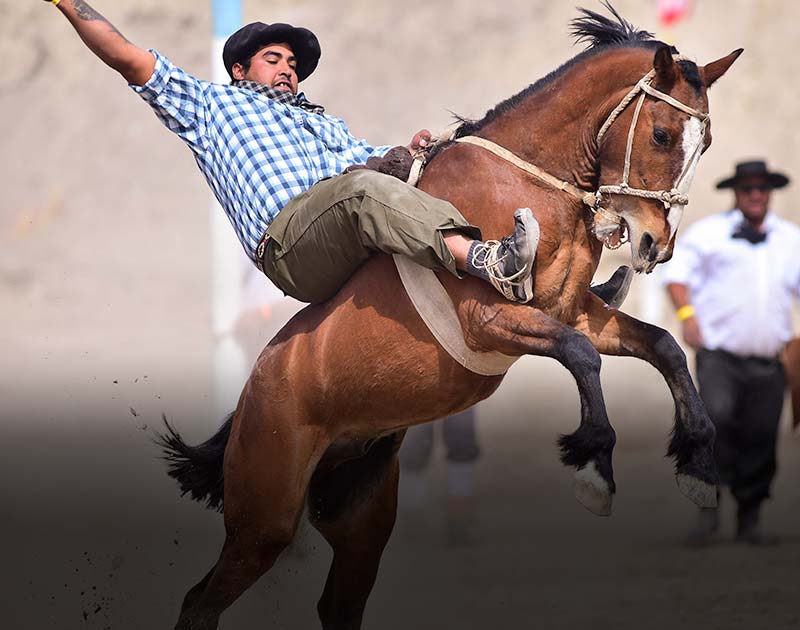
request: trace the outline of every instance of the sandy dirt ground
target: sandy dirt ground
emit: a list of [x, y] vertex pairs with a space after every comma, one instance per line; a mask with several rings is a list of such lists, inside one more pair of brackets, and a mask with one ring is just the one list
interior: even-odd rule
[[[696, 510], [677, 492], [669, 462], [663, 456], [672, 409], [665, 388], [650, 368], [625, 361], [607, 361], [604, 372], [610, 413], [619, 437], [615, 460], [618, 489], [613, 517], [605, 519], [591, 515], [571, 497], [571, 472], [558, 464], [553, 439], [576, 424], [578, 411], [570, 376], [544, 361], [525, 358], [492, 398], [477, 408], [482, 454], [476, 469], [475, 544], [466, 548], [449, 545], [444, 522], [444, 469], [437, 451], [431, 471], [428, 503], [415, 510], [402, 503], [395, 532], [386, 551], [379, 578], [367, 610], [364, 627], [383, 630], [492, 627], [583, 628], [792, 629], [800, 622], [796, 585], [800, 559], [797, 436], [783, 438], [781, 473], [765, 516], [765, 525], [783, 537], [783, 545], [762, 550], [734, 544], [730, 501], [724, 503], [725, 524], [718, 544], [702, 551], [684, 548], [682, 540]], [[156, 449], [131, 418], [128, 430], [95, 428], [88, 433], [50, 429], [33, 437], [29, 431], [5, 443], [4, 463], [14, 474], [3, 478], [4, 516], [0, 529], [5, 544], [4, 598], [14, 628], [167, 628], [174, 622], [183, 594], [214, 562], [223, 538], [221, 517], [178, 497], [156, 458]], [[328, 546], [310, 526], [304, 525], [296, 545], [223, 618], [221, 628], [317, 628], [315, 609], [331, 557]], [[629, 382], [638, 383], [633, 401]]]
[[[56, 11], [39, 0], [0, 0], [0, 119], [3, 123], [0, 220], [0, 536], [4, 544], [0, 617], [5, 628], [164, 628], [173, 625], [183, 594], [214, 562], [223, 538], [221, 517], [177, 496], [150, 437], [164, 413], [192, 440], [204, 439], [219, 422], [213, 400], [208, 191], [187, 150], [160, 125], [120, 78], [93, 59]], [[554, 440], [578, 424], [578, 397], [569, 375], [555, 363], [527, 357], [515, 367], [498, 392], [477, 410], [483, 456], [477, 467], [476, 545], [464, 549], [447, 546], [443, 525], [444, 469], [439, 456], [430, 472], [430, 503], [419, 512], [403, 507], [365, 618], [365, 627], [375, 629], [455, 627], [787, 629], [800, 627], [799, 437], [784, 429], [774, 499], [765, 511], [766, 525], [783, 536], [784, 544], [764, 551], [732, 544], [731, 501], [725, 503], [726, 528], [719, 544], [698, 553], [680, 544], [695, 509], [679, 494], [663, 454], [673, 412], [666, 388], [655, 370], [633, 360], [605, 360], [603, 376], [612, 421], [617, 429], [615, 515], [603, 520], [588, 514], [571, 497], [571, 472], [558, 464]], [[355, 135], [380, 143], [404, 144], [420, 126], [438, 130], [450, 122], [449, 110], [475, 117], [579, 52], [566, 33], [576, 3], [512, 0], [495, 5], [466, 2], [334, 0], [330, 2], [244, 1], [245, 20], [283, 21], [308, 26], [320, 36], [324, 51], [319, 71], [303, 85], [310, 98], [346, 119]], [[793, 47], [800, 34], [793, 2], [698, 0], [691, 20], [660, 34], [702, 64], [743, 46], [747, 52], [711, 92], [714, 144], [700, 163], [686, 222], [727, 207], [729, 197], [712, 189], [738, 159], [764, 155], [778, 168], [800, 178], [800, 143], [794, 94], [787, 79], [800, 71]], [[222, 628], [316, 628], [315, 607], [331, 555], [315, 531], [305, 527], [296, 546], [223, 617]], [[187, 0], [98, 1], [94, 4], [134, 42], [157, 49], [199, 77], [209, 78], [210, 7]], [[615, 6], [636, 25], [658, 31], [653, 1], [618, 0]], [[800, 221], [794, 188], [775, 195], [774, 208], [781, 216]], [[637, 315], [650, 278], [637, 278], [627, 308]], [[607, 255], [598, 275], [606, 275], [628, 255], [623, 249]], [[278, 305], [275, 322], [285, 318], [297, 305]], [[662, 313], [662, 324], [674, 328], [672, 314]]]

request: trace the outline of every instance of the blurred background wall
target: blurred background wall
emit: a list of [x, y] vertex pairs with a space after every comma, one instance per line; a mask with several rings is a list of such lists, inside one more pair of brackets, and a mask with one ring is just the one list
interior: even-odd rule
[[[210, 396], [210, 268], [207, 188], [186, 148], [157, 122], [147, 106], [85, 49], [64, 19], [43, 2], [0, 0], [0, 118], [3, 122], [0, 210], [0, 393], [7, 409], [30, 407], [32, 393], [40, 404], [103, 399], [106, 411], [129, 413], [129, 406], [179, 413], [183, 406]], [[450, 111], [475, 118], [579, 52], [568, 35], [568, 21], [577, 15], [573, 2], [510, 0], [496, 4], [467, 1], [392, 0], [273, 1], [243, 0], [244, 19], [298, 23], [317, 32], [324, 52], [317, 72], [301, 86], [312, 99], [347, 120], [352, 132], [373, 142], [405, 144], [417, 128], [441, 129], [452, 121]], [[710, 93], [714, 143], [700, 163], [684, 224], [729, 206], [729, 194], [713, 191], [713, 185], [739, 159], [765, 155], [773, 166], [800, 177], [795, 96], [791, 81], [800, 62], [792, 50], [800, 31], [792, 2], [778, 0], [695, 0], [686, 17], [667, 29], [660, 25], [655, 0], [616, 0], [615, 7], [633, 24], [653, 31], [702, 64], [743, 46], [746, 53]], [[96, 7], [136, 44], [157, 49], [198, 77], [210, 78], [210, 4], [194, 0], [97, 2]], [[774, 196], [774, 208], [789, 219], [800, 219], [794, 187]], [[639, 314], [642, 288], [656, 279], [638, 277], [626, 308]], [[627, 259], [625, 248], [606, 255], [599, 277]], [[584, 2], [584, 6], [601, 11], [600, 2]], [[665, 313], [664, 324], [674, 325], [671, 314]]]
[[[211, 366], [215, 340], [211, 328], [209, 192], [186, 146], [159, 124], [148, 107], [88, 51], [56, 9], [38, 0], [0, 0], [0, 118], [3, 122], [0, 223], [0, 387], [2, 427], [70, 431], [84, 423], [100, 424], [107, 430], [131, 430], [157, 421], [162, 412], [204, 432], [218, 423]], [[569, 21], [578, 14], [572, 2], [510, 0], [496, 5], [468, 2], [333, 0], [329, 1], [243, 0], [243, 20], [283, 21], [310, 27], [321, 40], [323, 53], [319, 69], [301, 86], [311, 99], [347, 121], [352, 132], [377, 144], [405, 144], [419, 127], [441, 130], [452, 122], [452, 112], [475, 118], [581, 51], [568, 36]], [[800, 64], [792, 49], [800, 33], [792, 3], [778, 0], [694, 0], [683, 18], [668, 27], [660, 23], [656, 0], [616, 0], [616, 9], [634, 25], [651, 30], [702, 65], [743, 46], [745, 53], [710, 93], [714, 143], [700, 163], [683, 225], [730, 206], [731, 196], [712, 187], [740, 159], [764, 155], [775, 168], [800, 178], [795, 96], [791, 81]], [[97, 3], [96, 7], [134, 43], [159, 50], [188, 71], [202, 78], [211, 78], [211, 2], [129, 0]], [[654, 275], [636, 278], [625, 309], [674, 329], [675, 321]], [[786, 217], [800, 221], [795, 186], [774, 195], [774, 210]], [[625, 248], [604, 254], [598, 281], [629, 258]], [[276, 320], [284, 321], [299, 305], [290, 301], [278, 306]], [[555, 365], [528, 362], [537, 369], [557, 369]], [[599, 1], [583, 5], [602, 12]]]
[[[25, 620], [8, 627], [167, 627], [187, 587], [207, 570], [221, 543], [221, 518], [186, 500], [180, 501], [157, 456], [150, 432], [166, 413], [190, 440], [205, 438], [220, 420], [213, 402], [209, 193], [188, 149], [157, 122], [150, 109], [86, 49], [60, 14], [41, 0], [0, 0], [0, 398], [0, 539], [9, 540], [7, 602], [26, 610]], [[768, 606], [778, 615], [772, 628], [798, 627], [795, 595], [798, 541], [785, 552], [758, 556], [725, 548], [703, 561], [675, 546], [694, 510], [674, 488], [671, 463], [663, 458], [673, 405], [661, 377], [643, 362], [604, 358], [603, 382], [617, 431], [618, 510], [613, 520], [597, 521], [571, 499], [571, 472], [558, 465], [554, 438], [578, 423], [578, 397], [570, 375], [550, 360], [527, 358], [520, 361], [496, 395], [481, 405], [482, 474], [478, 483], [489, 544], [479, 555], [445, 556], [420, 542], [390, 547], [369, 612], [381, 628], [467, 626], [482, 613], [482, 625], [545, 614], [544, 627], [641, 627], [643, 618], [652, 627], [756, 628]], [[436, 131], [451, 123], [451, 112], [475, 118], [580, 52], [567, 33], [576, 2], [509, 0], [496, 3], [420, 0], [243, 0], [244, 19], [305, 25], [320, 37], [323, 53], [318, 71], [301, 86], [311, 99], [347, 121], [352, 132], [377, 144], [405, 144], [421, 126]], [[798, 24], [795, 4], [784, 0], [693, 0], [689, 14], [668, 28], [659, 24], [656, 0], [615, 0], [614, 5], [627, 20], [675, 44], [701, 65], [743, 46], [745, 53], [709, 94], [715, 142], [700, 162], [683, 226], [730, 205], [731, 197], [712, 188], [740, 159], [765, 156], [773, 167], [800, 179], [796, 93]], [[197, 77], [210, 78], [211, 6], [196, 0], [97, 0], [93, 4], [134, 43], [157, 49]], [[325, 572], [324, 543], [312, 538], [301, 559], [260, 584], [229, 619], [284, 617], [302, 622], [274, 627], [313, 627], [313, 604]], [[795, 532], [800, 505], [796, 488], [797, 435], [787, 436], [774, 513]], [[625, 309], [637, 316], [645, 310], [644, 295], [661, 296], [656, 277], [637, 277]], [[774, 211], [800, 223], [797, 183], [773, 197]], [[628, 248], [606, 253], [598, 275], [600, 281], [630, 256]], [[656, 302], [653, 317], [675, 331], [672, 312]], [[423, 624], [414, 617], [421, 605], [439, 612]], [[287, 318], [297, 304], [275, 305], [276, 317]], [[397, 593], [413, 593], [398, 613]], [[599, 1], [579, 3], [602, 12]]]

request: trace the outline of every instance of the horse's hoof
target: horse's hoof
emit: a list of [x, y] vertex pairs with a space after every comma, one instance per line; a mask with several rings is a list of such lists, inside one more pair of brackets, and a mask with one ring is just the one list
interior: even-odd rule
[[684, 474], [676, 474], [676, 481], [681, 492], [699, 507], [704, 508], [713, 508], [717, 507], [717, 489], [715, 485], [710, 484], [695, 477]]
[[608, 484], [599, 473], [594, 462], [590, 461], [587, 465], [577, 471], [574, 476], [574, 493], [578, 501], [593, 514], [600, 516], [609, 516], [612, 511], [612, 494]]

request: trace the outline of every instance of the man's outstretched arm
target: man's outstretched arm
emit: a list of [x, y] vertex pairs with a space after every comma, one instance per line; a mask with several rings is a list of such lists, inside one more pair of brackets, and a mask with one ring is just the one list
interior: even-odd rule
[[[82, 0], [59, 0], [57, 7], [69, 21], [86, 45], [105, 63], [118, 72], [130, 83], [136, 85], [143, 85], [151, 78], [155, 65], [155, 58], [151, 53], [131, 43], [106, 19], [86, 2]], [[53, 0], [44, 0], [51, 4]]]

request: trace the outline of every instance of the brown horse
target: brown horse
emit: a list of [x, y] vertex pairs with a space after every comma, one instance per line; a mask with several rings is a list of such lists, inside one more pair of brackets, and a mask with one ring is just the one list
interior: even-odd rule
[[[630, 236], [632, 268], [644, 272], [670, 257], [689, 179], [700, 153], [712, 140], [706, 123], [707, 89], [728, 69], [741, 51], [702, 67], [673, 56], [674, 50], [633, 27], [614, 13], [615, 21], [585, 10], [573, 23], [574, 33], [592, 46], [553, 73], [491, 110], [481, 121], [466, 122], [458, 133], [488, 139], [582, 191], [597, 191], [603, 212], [482, 148], [457, 141], [437, 149], [424, 174], [419, 187], [451, 202], [490, 239], [508, 232], [515, 207], [532, 206], [542, 233], [535, 270], [535, 298], [531, 304], [508, 303], [481, 281], [440, 276], [456, 307], [467, 345], [474, 350], [553, 357], [567, 368], [576, 379], [581, 401], [580, 428], [561, 438], [562, 461], [576, 468], [577, 499], [597, 513], [608, 514], [614, 487], [611, 456], [616, 437], [608, 420], [599, 377], [600, 353], [639, 357], [654, 365], [664, 376], [676, 405], [675, 427], [668, 453], [675, 458], [679, 487], [700, 505], [713, 504], [716, 478], [711, 453], [714, 431], [691, 380], [684, 354], [669, 333], [610, 308], [589, 289], [604, 244]], [[330, 300], [304, 308], [276, 336], [259, 356], [234, 412], [215, 436], [198, 447], [187, 446], [173, 430], [163, 439], [172, 463], [170, 473], [192, 497], [224, 510], [227, 537], [215, 567], [186, 594], [177, 628], [216, 628], [220, 614], [268, 569], [293, 538], [308, 500], [310, 520], [332, 546], [335, 555], [318, 609], [324, 629], [360, 628], [365, 603], [376, 578], [380, 557], [394, 525], [398, 476], [397, 453], [407, 427], [453, 414], [491, 395], [504, 377], [485, 377], [466, 370], [442, 350], [406, 298], [390, 256], [376, 255]], [[376, 174], [359, 172], [344, 176], [361, 178], [366, 195]], [[648, 77], [646, 88], [630, 91]]]

